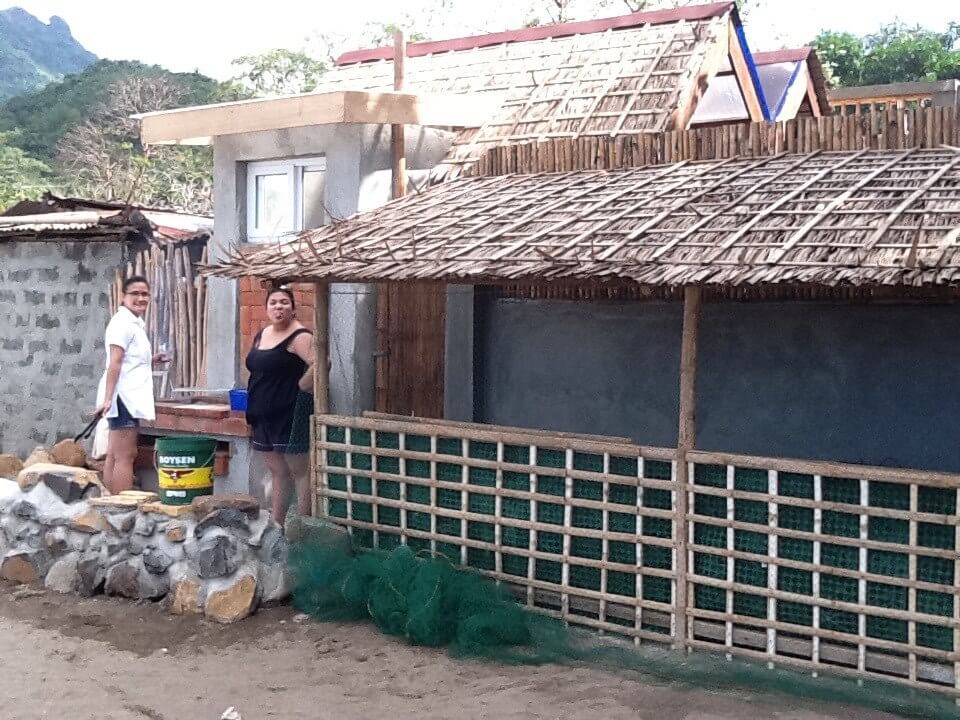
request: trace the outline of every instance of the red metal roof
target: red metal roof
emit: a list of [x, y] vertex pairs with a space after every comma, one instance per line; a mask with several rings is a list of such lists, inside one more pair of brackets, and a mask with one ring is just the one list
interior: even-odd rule
[[[507, 43], [531, 41], [549, 38], [603, 32], [607, 30], [673, 23], [683, 20], [692, 21], [718, 17], [735, 9], [735, 3], [728, 1], [702, 5], [697, 5], [678, 8], [636, 13], [610, 18], [556, 24], [457, 39], [407, 44], [407, 57], [414, 57], [447, 52], [461, 51]], [[392, 47], [384, 47], [346, 52], [337, 59], [336, 64], [341, 65], [392, 59], [394, 51]]]

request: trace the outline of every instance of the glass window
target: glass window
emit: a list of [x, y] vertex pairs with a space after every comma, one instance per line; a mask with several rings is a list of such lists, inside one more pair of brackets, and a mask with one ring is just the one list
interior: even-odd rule
[[258, 234], [280, 235], [293, 229], [290, 222], [290, 199], [291, 195], [288, 176], [284, 174], [264, 174], [255, 176], [255, 217], [254, 226]]
[[325, 173], [322, 169], [310, 168], [304, 168], [302, 178], [302, 208], [301, 229], [308, 229], [323, 226], [326, 218], [324, 193], [325, 183]]
[[247, 239], [251, 242], [275, 242], [301, 230], [322, 226], [327, 220], [324, 196], [325, 192], [325, 158], [312, 158], [250, 163], [247, 167]]

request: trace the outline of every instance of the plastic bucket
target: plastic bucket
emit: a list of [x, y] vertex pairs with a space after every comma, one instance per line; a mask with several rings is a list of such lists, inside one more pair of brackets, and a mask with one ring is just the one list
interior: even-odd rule
[[195, 497], [213, 494], [213, 474], [217, 441], [206, 437], [169, 437], [156, 440], [155, 464], [158, 474], [160, 502], [169, 505], [189, 505]]
[[247, 410], [248, 393], [246, 389], [234, 389], [229, 391], [230, 407], [231, 411], [242, 412]]

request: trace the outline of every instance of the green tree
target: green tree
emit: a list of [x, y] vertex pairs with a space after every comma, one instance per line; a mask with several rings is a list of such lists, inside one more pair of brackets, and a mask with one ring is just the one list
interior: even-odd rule
[[85, 122], [71, 129], [58, 144], [57, 164], [62, 169], [71, 192], [86, 197], [156, 206], [171, 207], [207, 214], [212, 208], [212, 154], [210, 148], [145, 147], [140, 143], [138, 123], [130, 115], [182, 106], [187, 90], [170, 79], [162, 77], [126, 78], [112, 86], [107, 101]]
[[28, 155], [10, 142], [13, 138], [11, 133], [0, 133], [0, 212], [21, 200], [37, 198], [56, 184], [56, 178], [52, 170], [44, 163]]
[[834, 83], [844, 86], [883, 84], [916, 81], [927, 81], [960, 78], [960, 51], [957, 46], [960, 35], [960, 25], [952, 23], [942, 32], [896, 23], [884, 26], [878, 32], [859, 38], [851, 34], [826, 31], [817, 36], [815, 44], [825, 65], [831, 73]]
[[280, 49], [275, 49], [262, 54], [245, 56], [235, 59], [232, 64], [241, 70], [233, 80], [236, 84], [245, 89], [253, 96], [260, 97], [271, 95], [288, 95], [309, 92], [315, 89], [320, 78], [327, 70], [329, 66], [327, 62], [314, 59], [303, 52]]
[[818, 36], [814, 42], [821, 60], [832, 84], [843, 86], [859, 85], [863, 74], [863, 67], [865, 51], [863, 42], [861, 38], [850, 33], [825, 31]]
[[29, 154], [45, 161], [53, 160], [58, 144], [68, 131], [86, 121], [108, 101], [111, 87], [130, 78], [165, 78], [183, 89], [180, 102], [183, 106], [206, 103], [219, 84], [215, 81], [197, 73], [172, 73], [156, 66], [149, 66], [137, 62], [101, 60], [80, 73], [50, 84], [38, 92], [14, 97], [0, 105], [0, 131], [20, 130], [13, 142]]

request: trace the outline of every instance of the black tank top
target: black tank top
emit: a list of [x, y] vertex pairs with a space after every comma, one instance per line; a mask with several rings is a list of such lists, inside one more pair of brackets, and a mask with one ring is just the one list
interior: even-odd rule
[[248, 422], [263, 418], [293, 414], [299, 390], [298, 384], [307, 368], [306, 363], [298, 356], [287, 349], [289, 345], [296, 336], [311, 332], [303, 327], [292, 333], [275, 347], [265, 350], [259, 348], [262, 331], [256, 335], [251, 349], [246, 358], [246, 366], [250, 373], [248, 385], [248, 406], [246, 414]]

